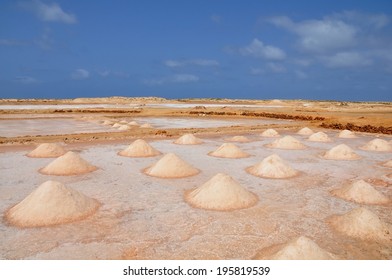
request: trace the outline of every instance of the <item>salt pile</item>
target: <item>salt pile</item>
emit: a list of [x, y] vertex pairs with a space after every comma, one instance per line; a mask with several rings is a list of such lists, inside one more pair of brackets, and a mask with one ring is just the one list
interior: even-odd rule
[[253, 166], [247, 168], [246, 171], [251, 174], [255, 176], [267, 178], [276, 178], [274, 179], [287, 178], [295, 176], [300, 173], [292, 168], [277, 155], [274, 154], [264, 159], [262, 162], [261, 162]]
[[278, 132], [276, 130], [272, 129], [268, 129], [262, 132], [264, 133], [261, 133], [261, 136], [266, 137], [278, 137], [280, 136]]
[[330, 225], [337, 231], [348, 236], [368, 240], [383, 240], [391, 238], [392, 228], [390, 225], [380, 220], [378, 216], [372, 212], [363, 207], [357, 208], [343, 215], [332, 216], [329, 220]]
[[360, 156], [355, 153], [350, 147], [344, 144], [340, 144], [340, 145], [334, 147], [325, 153], [323, 157], [326, 159], [337, 160], [356, 160], [360, 158]]
[[120, 124], [128, 124], [128, 122], [124, 120], [119, 121]]
[[161, 153], [146, 142], [145, 140], [141, 139], [137, 139], [132, 143], [124, 150], [119, 152], [118, 155], [128, 157], [150, 157], [160, 155]]
[[234, 136], [225, 140], [228, 140], [226, 141], [239, 142], [250, 142], [250, 141], [247, 137], [243, 136]]
[[134, 126], [139, 126], [139, 125], [136, 121], [132, 121], [128, 123], [129, 125]]
[[392, 151], [392, 147], [391, 146], [387, 141], [380, 139], [375, 139], [373, 140], [372, 140], [362, 147], [361, 148], [361, 149], [371, 151], [378, 151], [387, 152]]
[[164, 155], [160, 160], [151, 166], [143, 170], [145, 174], [156, 177], [165, 178], [180, 178], [192, 176], [198, 174], [200, 171], [181, 159], [173, 153], [169, 153]]
[[318, 132], [316, 133], [315, 133], [310, 136], [309, 136], [308, 140], [310, 141], [319, 142], [331, 142], [331, 140], [326, 133], [322, 132]]
[[192, 134], [186, 134], [180, 137], [176, 140], [173, 143], [181, 145], [195, 145], [203, 143], [204, 142], [200, 139], [196, 137]]
[[97, 167], [90, 164], [79, 156], [79, 154], [70, 151], [51, 162], [45, 167], [39, 170], [40, 173], [48, 175], [77, 175], [86, 173], [91, 172], [97, 170]]
[[356, 138], [356, 137], [355, 133], [349, 130], [345, 130], [341, 131], [338, 135], [339, 138]]
[[314, 133], [313, 130], [312, 130], [307, 127], [305, 127], [301, 129], [297, 132], [297, 134], [302, 135], [310, 135]]
[[300, 236], [292, 241], [285, 244], [278, 246], [274, 246], [265, 257], [264, 249], [256, 255], [254, 259], [282, 260], [325, 260], [336, 259], [336, 256], [328, 252], [320, 247], [312, 240], [304, 236]]
[[349, 185], [339, 189], [333, 190], [331, 193], [334, 195], [346, 200], [353, 201], [357, 203], [374, 204], [384, 204], [389, 202], [389, 199], [369, 184], [363, 180], [359, 180]]
[[209, 210], [232, 210], [246, 208], [250, 207], [256, 204], [259, 198], [254, 194], [248, 191], [239, 184], [231, 177], [222, 173], [218, 173], [213, 177], [201, 186], [191, 191], [185, 192], [185, 199], [191, 206]]
[[251, 156], [248, 153], [244, 152], [238, 147], [235, 144], [231, 143], [224, 143], [216, 150], [212, 152], [208, 153], [208, 155], [216, 157], [227, 158], [243, 158]]
[[122, 125], [118, 127], [118, 130], [123, 131], [128, 130], [131, 128], [127, 125]]
[[278, 139], [271, 143], [266, 145], [266, 147], [272, 148], [287, 149], [304, 149], [306, 146], [300, 142], [300, 141], [295, 138], [291, 136], [285, 136], [285, 137]]
[[49, 226], [72, 222], [86, 218], [96, 212], [100, 205], [95, 199], [90, 198], [79, 192], [56, 181], [47, 181], [42, 184], [23, 200], [8, 210], [5, 215], [6, 220], [12, 225], [20, 227], [34, 227]]
[[139, 127], [142, 128], [153, 128], [153, 126], [151, 124], [147, 123], [143, 124]]
[[121, 126], [121, 124], [119, 123], [115, 123], [111, 126], [114, 128], [117, 128]]
[[389, 160], [389, 161], [383, 164], [383, 166], [389, 167], [392, 168], [392, 160]]
[[65, 149], [60, 145], [56, 143], [44, 143], [42, 144], [41, 144], [36, 148], [32, 151], [25, 155], [29, 157], [40, 158], [51, 158], [58, 157], [66, 153]]
[[106, 120], [102, 123], [105, 125], [113, 125], [113, 121]]

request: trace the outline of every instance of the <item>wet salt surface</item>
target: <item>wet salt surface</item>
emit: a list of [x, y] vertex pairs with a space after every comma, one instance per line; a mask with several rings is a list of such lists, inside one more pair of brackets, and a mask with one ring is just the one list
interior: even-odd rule
[[[74, 133], [87, 133], [111, 131], [118, 131], [118, 129], [113, 128], [110, 126], [100, 124], [90, 120], [90, 121], [74, 119], [67, 119], [63, 118], [59, 119], [47, 118], [49, 119], [38, 118], [40, 119], [15, 119], [11, 120], [5, 119], [0, 119], [0, 136], [5, 137], [44, 135], [69, 134]], [[250, 119], [246, 120], [227, 120], [199, 118], [143, 117], [139, 117], [135, 118], [125, 118], [111, 119], [114, 121], [126, 120], [128, 122], [135, 120], [140, 124], [149, 123], [157, 128], [191, 128], [214, 127], [219, 127], [241, 125], [270, 124], [280, 124], [289, 123], [288, 121], [282, 120], [261, 119], [255, 120]]]
[[[57, 180], [100, 201], [103, 205], [94, 216], [82, 221], [64, 225], [44, 228], [22, 229], [9, 226], [3, 221], [0, 225], [0, 259], [115, 259], [124, 257], [134, 259], [250, 259], [262, 248], [288, 241], [302, 234], [315, 241], [319, 246], [344, 259], [392, 259], [392, 242], [366, 242], [344, 236], [332, 230], [324, 220], [331, 215], [344, 213], [361, 205], [330, 196], [329, 191], [339, 187], [351, 180], [374, 178], [385, 180], [391, 185], [392, 181], [386, 177], [392, 170], [378, 164], [391, 159], [392, 153], [383, 153], [363, 151], [358, 148], [374, 137], [362, 136], [357, 139], [338, 139], [335, 132], [327, 134], [333, 139], [333, 143], [318, 143], [307, 141], [302, 137], [291, 134], [304, 142], [308, 146], [308, 150], [282, 150], [265, 148], [264, 145], [273, 141], [254, 134], [245, 135], [255, 141], [248, 143], [235, 143], [244, 151], [253, 155], [249, 158], [229, 159], [211, 157], [206, 154], [219, 147], [225, 137], [206, 139], [204, 144], [193, 146], [174, 145], [171, 140], [165, 140], [150, 142], [152, 146], [164, 153], [173, 152], [203, 172], [196, 176], [180, 179], [162, 179], [146, 176], [139, 171], [155, 162], [161, 157], [145, 158], [129, 158], [117, 156], [117, 152], [125, 148], [129, 143], [121, 145], [97, 145], [88, 147], [68, 146], [80, 152], [83, 158], [100, 167], [98, 171], [84, 175], [66, 177], [41, 175], [36, 171], [53, 160], [26, 158], [24, 152], [0, 153], [0, 212], [4, 213], [8, 208], [20, 201], [46, 180]], [[183, 193], [204, 183], [219, 171], [230, 175], [246, 188], [259, 196], [259, 202], [254, 207], [228, 212], [208, 211], [191, 207], [183, 201]], [[245, 172], [245, 168], [258, 162], [273, 153], [278, 154], [294, 168], [302, 172], [300, 176], [290, 179], [264, 179], [253, 176]], [[341, 143], [348, 144], [363, 158], [357, 161], [342, 161], [326, 160], [320, 157], [323, 152]], [[385, 222], [392, 223], [391, 204], [382, 206], [364, 206], [375, 213]], [[376, 187], [381, 192], [392, 198], [392, 189], [388, 187]], [[279, 131], [283, 136], [288, 133]]]

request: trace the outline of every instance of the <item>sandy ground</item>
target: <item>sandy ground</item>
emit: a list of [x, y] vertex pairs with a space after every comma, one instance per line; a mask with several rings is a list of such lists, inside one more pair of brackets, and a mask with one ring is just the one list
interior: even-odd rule
[[[352, 180], [364, 179], [372, 181], [377, 190], [392, 198], [392, 168], [383, 167], [381, 163], [392, 159], [392, 153], [363, 151], [359, 148], [376, 137], [390, 141], [392, 136], [387, 134], [357, 133], [360, 137], [355, 139], [342, 139], [335, 137], [338, 131], [320, 128], [321, 123], [352, 123], [359, 126], [367, 125], [392, 127], [392, 108], [390, 103], [355, 103], [292, 101], [232, 101], [232, 107], [225, 106], [230, 102], [224, 99], [215, 107], [203, 100], [178, 102], [156, 99], [117, 99], [104, 100], [80, 99], [72, 101], [78, 105], [75, 111], [66, 112], [49, 109], [20, 110], [0, 109], [0, 212], [2, 219], [0, 226], [0, 259], [251, 259], [262, 249], [288, 241], [301, 235], [309, 237], [321, 247], [343, 259], [392, 259], [392, 241], [364, 241], [339, 234], [328, 226], [326, 219], [332, 215], [345, 213], [361, 205], [330, 196], [329, 191], [342, 186]], [[5, 211], [23, 199], [42, 183], [50, 179], [59, 181], [100, 201], [103, 205], [96, 214], [85, 220], [59, 226], [23, 229], [8, 225], [4, 219]], [[210, 211], [192, 208], [182, 199], [185, 191], [200, 186], [218, 172], [227, 173], [249, 190], [258, 195], [260, 201], [251, 208], [226, 212]], [[136, 138], [148, 139], [153, 147], [164, 153], [173, 152], [201, 171], [197, 176], [180, 179], [160, 179], [144, 175], [141, 170], [157, 161], [161, 156], [150, 158], [130, 158], [118, 156], [117, 152], [125, 148]], [[24, 155], [32, 149], [35, 142], [66, 142], [66, 149], [79, 152], [84, 159], [100, 168], [95, 172], [77, 176], [48, 176], [36, 172], [54, 159], [29, 158]], [[250, 175], [244, 169], [274, 153], [278, 154], [294, 168], [301, 172], [299, 176], [289, 179], [264, 179]], [[248, 143], [235, 143], [252, 157], [239, 159], [216, 158], [206, 155], [221, 145], [229, 135], [245, 135], [253, 141]], [[260, 132], [269, 127], [275, 128], [282, 136], [293, 135], [309, 147], [305, 150], [283, 150], [266, 148], [265, 145], [275, 140], [261, 137]], [[356, 161], [343, 161], [325, 160], [320, 155], [327, 150], [344, 142], [363, 158]], [[153, 129], [134, 129], [124, 132], [96, 123], [104, 119], [148, 122], [154, 125]], [[320, 117], [325, 119], [308, 121], [254, 117], [240, 115], [245, 111]], [[296, 130], [304, 126], [327, 133], [333, 141], [329, 143], [308, 142], [305, 136], [295, 135]], [[112, 104], [112, 101], [147, 105], [138, 111], [117, 110], [118, 106], [108, 106], [102, 110], [83, 106], [83, 104]], [[171, 142], [178, 136], [191, 131], [206, 142], [201, 145], [176, 145]], [[16, 106], [72, 104], [68, 101], [32, 101], [0, 100], [0, 104]], [[364, 205], [386, 222], [392, 224], [391, 205]], [[206, 112], [229, 112], [237, 115], [217, 115], [190, 114], [194, 110]], [[189, 108], [190, 104], [199, 108]]]

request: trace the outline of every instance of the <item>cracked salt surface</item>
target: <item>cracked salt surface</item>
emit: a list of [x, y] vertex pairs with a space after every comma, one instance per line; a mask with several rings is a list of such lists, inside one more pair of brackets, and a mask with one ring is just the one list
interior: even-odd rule
[[[131, 143], [83, 146], [69, 145], [70, 150], [81, 150], [82, 158], [101, 168], [95, 172], [78, 176], [49, 176], [40, 174], [36, 171], [54, 159], [24, 157], [26, 151], [0, 153], [0, 211], [3, 215], [6, 210], [23, 199], [42, 183], [48, 180], [56, 180], [89, 196], [98, 200], [103, 204], [96, 214], [82, 221], [58, 226], [24, 229], [9, 226], [4, 220], [0, 225], [0, 259], [117, 259], [121, 258], [140, 259], [250, 259], [262, 249], [272, 245], [286, 242], [301, 235], [309, 237], [321, 247], [343, 259], [392, 259], [392, 242], [364, 241], [342, 235], [327, 225], [326, 219], [332, 215], [341, 215], [361, 205], [331, 196], [330, 190], [340, 187], [349, 180], [376, 178], [386, 181], [390, 186], [392, 182], [387, 176], [392, 170], [379, 164], [391, 159], [392, 154], [359, 150], [373, 136], [361, 135], [355, 139], [342, 139], [335, 137], [337, 132], [326, 132], [333, 142], [323, 143], [306, 141], [306, 137], [295, 136], [309, 147], [304, 150], [284, 150], [263, 147], [274, 140], [263, 138], [256, 134], [244, 135], [255, 141], [247, 143], [236, 143], [242, 150], [252, 155], [248, 158], [232, 159], [210, 157], [206, 154], [219, 147], [227, 136], [203, 138], [204, 144], [192, 146], [174, 145], [172, 139], [149, 142], [153, 147], [165, 153], [173, 152], [201, 171], [197, 176], [180, 179], [163, 179], [147, 176], [141, 173], [142, 169], [156, 162], [161, 156], [149, 158], [129, 158], [118, 156], [117, 152], [127, 147]], [[210, 211], [190, 207], [183, 199], [184, 191], [198, 187], [220, 171], [231, 175], [238, 183], [259, 197], [259, 202], [250, 208], [226, 212]], [[245, 168], [255, 164], [274, 152], [302, 173], [298, 176], [290, 179], [264, 179], [247, 174]], [[325, 160], [320, 155], [332, 147], [345, 142], [363, 158], [356, 161], [345, 161]], [[363, 205], [376, 214], [385, 222], [392, 223], [391, 205]], [[374, 186], [383, 194], [392, 197], [392, 188]], [[295, 131], [279, 133], [295, 135]]]

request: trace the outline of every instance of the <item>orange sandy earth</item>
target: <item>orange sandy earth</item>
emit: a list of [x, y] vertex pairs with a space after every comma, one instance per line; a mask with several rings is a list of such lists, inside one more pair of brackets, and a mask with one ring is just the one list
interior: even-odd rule
[[[373, 212], [385, 223], [392, 225], [392, 204], [374, 205], [357, 204], [332, 196], [331, 191], [360, 179], [370, 182], [378, 191], [392, 199], [392, 168], [381, 165], [392, 159], [392, 152], [365, 151], [360, 148], [375, 137], [391, 142], [392, 135], [356, 132], [358, 138], [346, 139], [337, 137], [338, 130], [322, 129], [320, 123], [352, 123], [359, 126], [370, 125], [392, 128], [392, 103], [353, 103], [273, 100], [265, 101], [233, 100], [168, 100], [156, 98], [107, 98], [101, 99], [53, 100], [0, 100], [0, 212], [2, 216], [0, 227], [0, 259], [247, 259], [266, 257], [269, 249], [291, 241], [300, 236], [306, 236], [339, 259], [392, 259], [392, 235], [387, 232], [384, 240], [348, 236], [335, 230], [330, 223], [330, 216], [344, 214], [358, 207], [363, 207]], [[46, 180], [58, 181], [100, 202], [101, 206], [96, 213], [85, 219], [62, 225], [32, 228], [20, 228], [9, 224], [5, 217], [6, 210], [20, 202]], [[242, 186], [258, 196], [258, 202], [249, 208], [230, 211], [216, 211], [194, 208], [184, 201], [184, 193], [203, 184], [217, 173], [227, 173]], [[202, 172], [197, 175], [179, 179], [162, 179], [145, 175], [140, 171], [159, 160], [162, 156], [143, 158], [122, 157], [116, 154], [138, 138], [144, 138], [156, 149], [164, 154], [172, 152]], [[81, 175], [65, 176], [52, 176], [40, 174], [38, 170], [51, 162], [54, 158], [30, 158], [25, 156], [37, 143], [58, 142], [64, 144], [65, 149], [80, 153], [81, 157], [99, 169], [93, 172]], [[267, 179], [250, 175], [245, 169], [276, 153], [300, 174], [287, 179]], [[240, 159], [218, 158], [207, 155], [235, 135], [244, 135], [252, 141], [234, 143], [242, 150], [252, 156]], [[274, 128], [281, 136], [292, 135], [308, 147], [303, 150], [285, 150], [265, 147], [277, 138], [263, 137], [259, 134], [267, 128]], [[362, 159], [352, 161], [328, 160], [321, 157], [324, 152], [342, 143], [351, 147]], [[323, 117], [323, 120], [302, 121], [240, 116], [243, 111], [275, 113], [302, 116]], [[316, 132], [323, 131], [331, 138], [331, 142], [313, 142], [306, 140], [308, 136], [297, 135], [296, 130], [306, 126]], [[133, 127], [124, 131], [101, 124], [105, 120], [150, 123], [154, 128]], [[174, 138], [186, 133], [193, 133], [205, 142], [199, 145], [173, 145]], [[236, 112], [237, 115], [214, 116], [190, 113], [194, 111]], [[61, 107], [41, 107], [49, 104]], [[72, 105], [64, 109], [59, 105]]]

